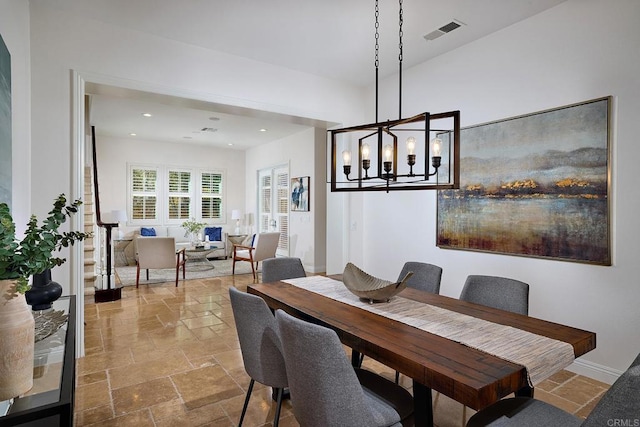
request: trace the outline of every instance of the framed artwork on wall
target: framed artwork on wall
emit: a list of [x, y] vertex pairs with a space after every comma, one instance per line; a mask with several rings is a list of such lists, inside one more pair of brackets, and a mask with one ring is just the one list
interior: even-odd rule
[[11, 61], [10, 54], [4, 41], [0, 34], [0, 203], [7, 203], [11, 208], [12, 200], [12, 122], [11, 99]]
[[442, 190], [437, 193], [437, 245], [441, 248], [480, 251], [611, 266], [609, 203], [610, 171], [610, 127], [611, 96], [461, 129], [461, 185], [459, 190]]
[[292, 178], [290, 183], [291, 193], [290, 210], [293, 211], [306, 212], [310, 211], [310, 206], [309, 202], [310, 198], [310, 188], [309, 186], [310, 176], [298, 177]]

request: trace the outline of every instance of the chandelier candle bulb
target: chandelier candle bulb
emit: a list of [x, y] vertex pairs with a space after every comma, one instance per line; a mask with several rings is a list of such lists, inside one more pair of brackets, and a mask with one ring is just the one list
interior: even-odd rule
[[393, 148], [391, 145], [388, 144], [384, 146], [384, 157], [385, 161], [383, 162], [383, 166], [386, 173], [389, 175], [392, 168]]
[[343, 168], [344, 174], [348, 176], [350, 174], [351, 170], [351, 153], [349, 150], [345, 150], [342, 152], [343, 162]]
[[432, 145], [433, 155], [436, 156], [440, 157], [441, 154], [442, 142], [443, 141], [438, 138], [434, 138], [432, 141]]
[[407, 163], [410, 167], [409, 176], [414, 176], [413, 169], [414, 164], [415, 166], [416, 158], [415, 149], [416, 143], [416, 139], [413, 137], [409, 137], [406, 141], [406, 146], [408, 155], [407, 156]]
[[432, 166], [436, 169], [436, 173], [441, 164], [441, 158], [440, 154], [441, 154], [442, 141], [438, 138], [434, 138], [432, 141], [432, 151], [433, 149]]
[[350, 166], [351, 164], [351, 152], [348, 150], [344, 150], [342, 153], [343, 158], [343, 162], [344, 166]]
[[368, 170], [370, 167], [370, 148], [368, 144], [364, 143], [362, 146], [361, 152], [362, 156], [362, 167], [365, 171], [365, 178], [368, 178]]
[[363, 160], [370, 160], [370, 148], [368, 144], [366, 143], [365, 142], [362, 146], [362, 156]]

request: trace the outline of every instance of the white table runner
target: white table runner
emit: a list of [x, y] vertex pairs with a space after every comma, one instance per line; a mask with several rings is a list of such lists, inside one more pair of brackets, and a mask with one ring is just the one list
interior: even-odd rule
[[361, 300], [347, 289], [342, 282], [323, 276], [313, 276], [282, 281], [362, 309], [381, 315], [485, 352], [526, 367], [530, 385], [535, 386], [548, 377], [570, 365], [574, 360], [574, 353], [571, 344], [508, 326], [498, 324], [463, 314], [398, 296], [387, 303], [370, 304]]

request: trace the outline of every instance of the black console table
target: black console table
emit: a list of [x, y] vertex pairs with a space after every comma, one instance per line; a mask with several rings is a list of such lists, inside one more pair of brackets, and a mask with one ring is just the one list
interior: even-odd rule
[[66, 296], [61, 298], [53, 303], [53, 309], [57, 311], [64, 310], [68, 315], [66, 322], [52, 335], [40, 341], [36, 342], [34, 354], [34, 384], [32, 389], [23, 395], [14, 399], [6, 415], [2, 416], [5, 411], [0, 412], [0, 427], [11, 426], [47, 427], [62, 426], [73, 426], [73, 411], [75, 387], [75, 296]]

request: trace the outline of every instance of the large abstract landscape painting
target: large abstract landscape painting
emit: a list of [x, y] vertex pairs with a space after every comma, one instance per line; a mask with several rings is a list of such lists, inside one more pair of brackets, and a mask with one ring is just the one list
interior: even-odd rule
[[12, 138], [11, 115], [11, 71], [10, 54], [1, 36], [0, 37], [0, 203], [4, 202], [11, 206], [12, 176]]
[[609, 223], [609, 168], [610, 96], [555, 109], [466, 128], [461, 131], [461, 185], [459, 190], [438, 191], [437, 245], [443, 248], [485, 251], [506, 254], [547, 258], [611, 266]]

